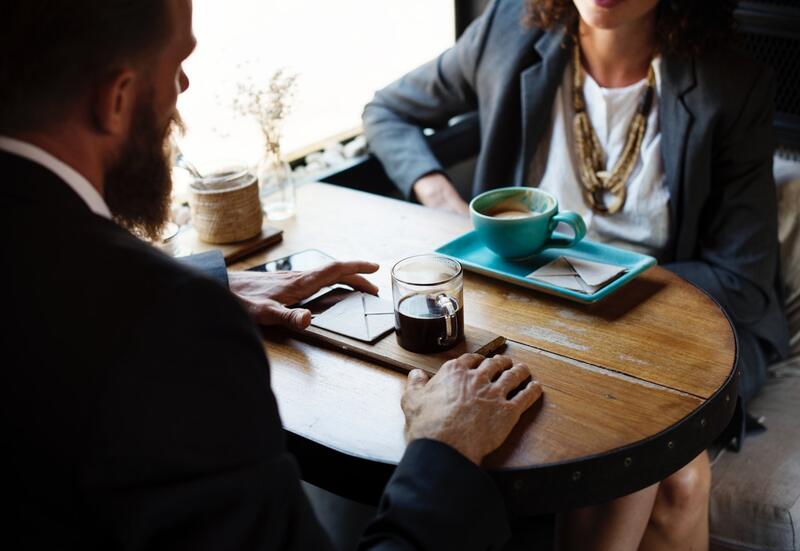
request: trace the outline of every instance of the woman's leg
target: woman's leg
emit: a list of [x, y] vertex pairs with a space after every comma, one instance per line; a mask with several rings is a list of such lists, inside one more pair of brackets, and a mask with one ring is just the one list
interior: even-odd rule
[[690, 463], [660, 483], [651, 516], [640, 547], [641, 551], [655, 551], [679, 549], [689, 551], [707, 551], [709, 544], [709, 503], [711, 480], [711, 474], [709, 458], [707, 452], [703, 452]]
[[659, 483], [647, 488], [604, 504], [576, 509], [559, 515], [556, 526], [556, 549], [563, 551], [635, 551], [639, 546], [651, 515], [658, 491]]
[[703, 452], [683, 468], [668, 477], [660, 483], [604, 504], [572, 510], [559, 516], [556, 529], [557, 541], [556, 548], [562, 551], [580, 550], [597, 551], [620, 551], [629, 550], [654, 551], [669, 550], [704, 551], [708, 549], [709, 534], [708, 527], [708, 513], [711, 475], [708, 454]]

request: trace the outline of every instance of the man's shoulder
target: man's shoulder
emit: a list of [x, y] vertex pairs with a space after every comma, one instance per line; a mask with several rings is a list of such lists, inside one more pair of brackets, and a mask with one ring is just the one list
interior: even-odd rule
[[84, 259], [87, 267], [97, 271], [97, 277], [93, 277], [96, 290], [118, 303], [123, 301], [130, 312], [145, 317], [165, 315], [173, 319], [194, 324], [206, 319], [205, 315], [194, 315], [207, 309], [214, 311], [226, 310], [235, 315], [240, 309], [232, 295], [224, 286], [196, 268], [176, 260], [124, 230], [107, 221], [103, 221], [104, 228], [96, 231], [91, 239], [87, 239]]
[[[47, 334], [57, 333], [60, 327], [66, 327], [68, 332], [108, 334], [134, 333], [143, 327], [166, 329], [171, 325], [196, 327], [209, 320], [203, 311], [208, 308], [244, 325], [246, 317], [229, 291], [197, 270], [187, 267], [131, 234], [111, 221], [81, 209], [62, 211], [33, 205], [17, 204], [14, 229], [18, 234], [3, 251], [4, 263], [11, 267], [0, 275], [4, 288], [14, 288], [18, 296], [11, 304], [16, 314]], [[33, 311], [42, 312], [37, 319], [30, 316]]]

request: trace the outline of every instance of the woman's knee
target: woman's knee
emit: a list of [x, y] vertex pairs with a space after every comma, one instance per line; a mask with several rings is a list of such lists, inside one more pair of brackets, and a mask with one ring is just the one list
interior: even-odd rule
[[654, 509], [654, 516], [656, 520], [661, 517], [670, 522], [675, 522], [676, 517], [684, 517], [688, 514], [695, 513], [703, 513], [707, 511], [711, 484], [711, 471], [707, 455], [704, 451], [701, 455], [684, 467], [661, 482]]

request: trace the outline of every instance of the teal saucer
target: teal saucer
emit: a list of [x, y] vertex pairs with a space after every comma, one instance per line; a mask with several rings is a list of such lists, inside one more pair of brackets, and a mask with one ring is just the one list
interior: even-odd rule
[[[436, 252], [453, 258], [461, 262], [465, 269], [514, 284], [584, 303], [593, 303], [599, 301], [625, 285], [640, 274], [656, 264], [656, 258], [585, 239], [572, 248], [555, 248], [545, 249], [533, 256], [522, 260], [507, 260], [500, 257], [483, 245], [475, 231], [471, 231], [438, 248]], [[565, 256], [624, 267], [626, 271], [612, 282], [591, 294], [587, 294], [525, 277], [542, 266], [561, 256]]]

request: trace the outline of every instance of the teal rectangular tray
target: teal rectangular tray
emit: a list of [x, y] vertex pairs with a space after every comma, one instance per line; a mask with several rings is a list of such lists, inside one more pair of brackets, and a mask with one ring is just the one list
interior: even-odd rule
[[[584, 303], [594, 303], [615, 292], [640, 274], [656, 264], [656, 260], [652, 257], [585, 239], [572, 248], [556, 248], [546, 249], [527, 259], [515, 261], [503, 259], [484, 246], [473, 230], [438, 248], [436, 252], [453, 258], [461, 262], [465, 269], [514, 284]], [[626, 272], [609, 284], [592, 294], [586, 294], [524, 277], [532, 272], [560, 256], [567, 256], [625, 267]]]

